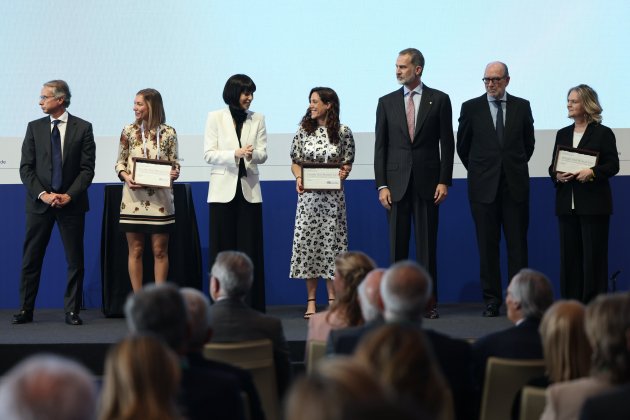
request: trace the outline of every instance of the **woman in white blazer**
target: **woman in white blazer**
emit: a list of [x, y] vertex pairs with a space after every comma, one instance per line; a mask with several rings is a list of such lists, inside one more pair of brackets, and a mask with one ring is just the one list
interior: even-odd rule
[[246, 253], [251, 259], [254, 266], [254, 277], [248, 300], [252, 308], [265, 312], [265, 299], [262, 212], [262, 196], [260, 187], [258, 166], [267, 160], [267, 140], [264, 116], [249, 110], [256, 87], [252, 79], [244, 74], [235, 74], [228, 79], [224, 88], [223, 98], [228, 107], [208, 113], [204, 136], [204, 160], [212, 165], [211, 170], [208, 197], [210, 220], [210, 256], [209, 263], [211, 267], [218, 253], [225, 250], [236, 250]]

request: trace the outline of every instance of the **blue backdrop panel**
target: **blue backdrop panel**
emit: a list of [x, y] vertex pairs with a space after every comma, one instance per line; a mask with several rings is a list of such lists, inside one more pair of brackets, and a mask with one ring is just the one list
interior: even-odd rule
[[[481, 301], [478, 277], [478, 257], [474, 228], [467, 197], [465, 180], [457, 179], [449, 191], [449, 195], [441, 210], [438, 246], [438, 269], [440, 298], [442, 302], [460, 302]], [[264, 202], [263, 207], [267, 305], [302, 304], [305, 298], [305, 290], [303, 281], [288, 278], [296, 202], [297, 198], [293, 181], [267, 181], [262, 183]], [[365, 251], [381, 266], [387, 266], [389, 260], [386, 213], [378, 202], [372, 179], [346, 182], [350, 249]], [[0, 237], [2, 241], [2, 273], [0, 277], [0, 308], [15, 308], [19, 307], [18, 290], [24, 228], [24, 204], [25, 192], [22, 185], [0, 185], [0, 193], [5, 199], [0, 211]], [[530, 266], [546, 273], [552, 280], [558, 297], [559, 253], [557, 223], [553, 210], [554, 194], [552, 183], [546, 178], [533, 178], [532, 182], [529, 239]], [[104, 184], [95, 184], [89, 189], [91, 210], [86, 217], [85, 247], [86, 251], [85, 305], [89, 308], [101, 308], [101, 288], [99, 251], [104, 191]], [[622, 269], [617, 289], [628, 290], [630, 274], [627, 242], [630, 222], [625, 215], [630, 214], [630, 199], [622, 192], [630, 189], [630, 177], [617, 177], [612, 180], [615, 208], [611, 223], [609, 262], [610, 273]], [[63, 294], [66, 278], [63, 248], [56, 228], [46, 254], [36, 308], [63, 308]], [[191, 183], [201, 242], [203, 265], [203, 287], [207, 292], [208, 250], [208, 210], [206, 202], [207, 182]], [[320, 287], [318, 299], [325, 300], [324, 288]]]

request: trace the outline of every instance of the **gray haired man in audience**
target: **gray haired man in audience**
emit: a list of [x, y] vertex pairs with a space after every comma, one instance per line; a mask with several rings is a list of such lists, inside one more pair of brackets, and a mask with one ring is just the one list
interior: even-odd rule
[[384, 322], [382, 314], [384, 309], [380, 291], [380, 286], [385, 270], [381, 268], [376, 268], [368, 273], [358, 288], [358, 294], [361, 310], [365, 323], [359, 326], [339, 329], [334, 329], [330, 332], [327, 344], [327, 354], [352, 354], [356, 346], [364, 334], [382, 325]]
[[4, 377], [0, 385], [0, 418], [15, 420], [90, 420], [95, 418], [96, 400], [96, 389], [94, 379], [90, 372], [81, 365], [73, 361], [58, 356], [47, 354], [41, 354], [26, 359], [10, 370]]
[[210, 279], [210, 294], [215, 303], [211, 306], [210, 325], [213, 331], [211, 342], [235, 342], [252, 340], [267, 339], [272, 341], [278, 389], [278, 394], [281, 398], [288, 387], [291, 376], [291, 371], [288, 347], [280, 320], [271, 316], [265, 315], [249, 307], [244, 303], [244, 299], [252, 284], [253, 278], [253, 265], [251, 260], [246, 254], [236, 251], [223, 251], [218, 254], [212, 267]]
[[210, 300], [200, 291], [193, 288], [181, 288], [180, 292], [184, 299], [187, 308], [190, 333], [190, 338], [188, 342], [188, 347], [187, 358], [189, 365], [193, 368], [207, 368], [224, 372], [228, 374], [233, 375], [237, 378], [242, 391], [246, 393], [248, 398], [250, 418], [253, 420], [264, 420], [265, 416], [263, 412], [259, 396], [250, 373], [235, 366], [212, 360], [205, 359], [203, 356], [203, 347], [212, 338], [212, 330], [209, 325], [210, 315]]
[[534, 270], [525, 268], [520, 270], [512, 279], [508, 287], [506, 297], [507, 317], [515, 326], [485, 336], [477, 340], [473, 346], [473, 378], [475, 386], [479, 392], [483, 387], [484, 377], [487, 359], [492, 356], [496, 357], [516, 359], [542, 359], [543, 355], [541, 339], [539, 332], [540, 322], [544, 313], [553, 302], [553, 291], [550, 281], [544, 274]]
[[[427, 305], [432, 294], [432, 280], [430, 275], [424, 268], [414, 261], [407, 260], [395, 263], [386, 271], [381, 282], [380, 291], [384, 306], [384, 318], [387, 323], [396, 322], [411, 324], [421, 327]], [[451, 338], [445, 335], [429, 329], [423, 329], [428, 340], [431, 344], [441, 369], [449, 384], [453, 397], [457, 419], [469, 419], [474, 409], [474, 401], [471, 394], [472, 386], [470, 375], [471, 352], [470, 345], [465, 341]]]
[[130, 295], [125, 304], [125, 313], [130, 331], [135, 334], [145, 334], [155, 336], [161, 339], [179, 355], [182, 367], [181, 390], [178, 403], [186, 418], [191, 419], [207, 419], [210, 414], [215, 418], [242, 420], [245, 414], [238, 381], [235, 376], [216, 369], [192, 366], [187, 356], [190, 333], [187, 310], [182, 296], [176, 286], [168, 284], [153, 284], [146, 286], [139, 292]]

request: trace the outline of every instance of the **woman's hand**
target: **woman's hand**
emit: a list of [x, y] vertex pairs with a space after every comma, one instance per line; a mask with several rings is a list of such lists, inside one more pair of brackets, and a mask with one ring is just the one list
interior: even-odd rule
[[303, 177], [300, 176], [296, 177], [296, 190], [298, 194], [300, 194], [304, 193], [304, 190], [302, 182], [302, 178]]
[[594, 178], [594, 174], [592, 170], [593, 169], [587, 168], [581, 170], [575, 174], [574, 174], [576, 179], [580, 182], [583, 182], [581, 183], [592, 181]]
[[563, 173], [558, 172], [557, 174], [556, 172], [556, 180], [560, 183], [565, 183], [570, 181], [574, 179], [575, 178], [575, 174], [567, 172]]
[[347, 179], [352, 169], [352, 165], [350, 164], [346, 164], [342, 165], [339, 172], [339, 176], [341, 180], [343, 180]]
[[177, 180], [179, 178], [180, 172], [180, 167], [178, 166], [173, 166], [170, 172], [170, 176], [173, 181]]
[[128, 172], [122, 171], [120, 174], [124, 180], [124, 181], [131, 190], [135, 190], [139, 189], [144, 188], [143, 186], [136, 184], [132, 177]]
[[252, 159], [253, 150], [253, 146], [252, 145], [248, 145], [246, 146], [235, 150], [235, 154], [234, 154], [236, 158], [244, 158], [248, 160]]

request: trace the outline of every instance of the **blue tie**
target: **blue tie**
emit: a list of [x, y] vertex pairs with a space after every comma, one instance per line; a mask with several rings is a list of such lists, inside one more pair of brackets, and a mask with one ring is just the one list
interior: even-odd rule
[[497, 112], [496, 129], [497, 135], [499, 142], [499, 144], [503, 144], [504, 132], [504, 125], [503, 116], [502, 101], [500, 100], [496, 100], [494, 101], [497, 106]]
[[54, 120], [53, 122], [54, 126], [51, 133], [52, 166], [52, 178], [51, 187], [54, 192], [59, 192], [62, 186], [62, 162], [61, 141], [61, 137], [58, 125], [62, 120]]

